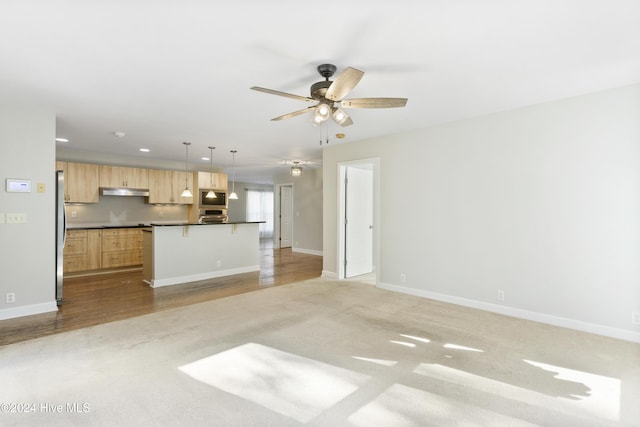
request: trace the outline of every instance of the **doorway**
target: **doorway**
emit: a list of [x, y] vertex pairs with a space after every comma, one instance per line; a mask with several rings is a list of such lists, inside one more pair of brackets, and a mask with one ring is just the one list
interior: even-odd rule
[[277, 222], [276, 220], [277, 232], [277, 240], [275, 243], [277, 248], [291, 248], [293, 239], [293, 184], [281, 184], [277, 186], [276, 198]]
[[378, 238], [379, 234], [377, 229], [378, 207], [378, 171], [379, 159], [368, 159], [358, 161], [339, 163], [339, 223], [338, 277], [342, 279], [355, 278], [365, 278], [368, 283], [376, 283], [376, 275]]

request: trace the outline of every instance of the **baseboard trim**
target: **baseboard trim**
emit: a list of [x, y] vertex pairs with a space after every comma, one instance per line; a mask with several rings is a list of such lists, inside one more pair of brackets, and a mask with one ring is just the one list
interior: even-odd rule
[[161, 279], [154, 279], [150, 281], [144, 280], [145, 282], [150, 284], [150, 286], [154, 288], [174, 285], [198, 281], [221, 277], [251, 272], [260, 271], [260, 266], [258, 265], [248, 266], [224, 270], [201, 273], [190, 275], [173, 277]]
[[0, 320], [5, 320], [15, 318], [58, 311], [58, 307], [56, 301], [51, 302], [14, 307], [7, 309], [0, 310]]
[[292, 250], [292, 252], [296, 252], [301, 253], [308, 254], [312, 255], [323, 256], [323, 252], [321, 251], [293, 247]]
[[384, 289], [463, 306], [509, 316], [538, 322], [571, 329], [628, 341], [636, 343], [640, 343], [640, 332], [636, 332], [592, 323], [535, 312], [458, 297], [412, 288], [405, 287], [387, 283], [379, 282], [377, 286]]
[[325, 270], [322, 270], [321, 277], [323, 278], [330, 279], [334, 279], [334, 280], [338, 279], [338, 277], [337, 273]]

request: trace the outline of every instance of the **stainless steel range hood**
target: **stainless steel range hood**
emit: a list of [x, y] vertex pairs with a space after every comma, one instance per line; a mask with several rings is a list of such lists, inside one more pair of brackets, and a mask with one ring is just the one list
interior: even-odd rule
[[149, 190], [147, 189], [118, 188], [106, 188], [102, 187], [104, 188], [100, 188], [100, 194], [107, 196], [140, 196], [142, 197], [149, 196]]

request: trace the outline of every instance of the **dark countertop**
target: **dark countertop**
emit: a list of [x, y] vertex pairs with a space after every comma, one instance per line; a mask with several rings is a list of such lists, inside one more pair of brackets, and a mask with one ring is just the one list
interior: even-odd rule
[[177, 226], [184, 226], [186, 225], [191, 226], [214, 225], [222, 225], [245, 224], [258, 224], [267, 222], [265, 221], [228, 221], [230, 222], [218, 223], [186, 223], [166, 224], [162, 224], [152, 223], [149, 225], [154, 226], [166, 227]]
[[157, 223], [153, 222], [133, 224], [123, 225], [117, 225], [85, 224], [80, 225], [68, 224], [67, 227], [68, 230], [77, 230], [100, 229], [127, 228], [148, 228], [154, 226], [164, 227], [175, 226], [183, 226], [187, 225], [189, 226], [212, 225], [237, 224], [242, 224], [265, 223], [265, 221], [230, 221], [232, 222], [218, 223], [204, 223], [206, 224], [185, 222], [171, 223]]

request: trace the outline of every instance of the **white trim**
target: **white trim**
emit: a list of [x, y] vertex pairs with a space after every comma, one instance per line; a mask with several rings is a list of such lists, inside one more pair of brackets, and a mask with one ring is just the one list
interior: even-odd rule
[[344, 219], [345, 215], [344, 196], [345, 189], [344, 182], [346, 168], [350, 166], [355, 166], [365, 164], [370, 164], [373, 168], [373, 263], [374, 272], [379, 263], [380, 231], [381, 226], [380, 217], [380, 198], [381, 194], [380, 187], [380, 157], [369, 158], [337, 162], [337, 169], [338, 176], [337, 181], [337, 226], [337, 249], [336, 253], [337, 259], [337, 278], [342, 279], [346, 279], [345, 274], [344, 261], [346, 256], [344, 248], [345, 236], [345, 230]]
[[150, 284], [148, 281], [144, 281], [154, 288], [204, 280], [221, 277], [245, 273], [251, 272], [260, 271], [260, 266], [258, 265], [249, 266], [217, 271], [209, 272], [183, 276], [179, 276], [161, 279], [152, 280]]
[[326, 271], [328, 270], [322, 270], [321, 277], [323, 278], [330, 279], [334, 279], [334, 280], [338, 279], [338, 276], [336, 272]]
[[640, 343], [640, 332], [637, 332], [566, 318], [510, 307], [443, 294], [412, 288], [380, 282], [376, 285], [383, 289], [399, 292], [416, 296], [473, 308], [514, 317], [557, 326], [628, 341], [638, 343]]
[[0, 310], [0, 320], [5, 320], [20, 317], [33, 315], [40, 314], [57, 311], [58, 307], [56, 301], [44, 303], [21, 306], [7, 309]]
[[292, 252], [296, 252], [308, 254], [313, 255], [323, 256], [323, 252], [321, 251], [314, 250], [301, 248], [292, 247]]
[[[295, 208], [294, 191], [294, 182], [288, 183], [275, 184], [274, 197], [274, 238], [274, 249], [281, 249], [281, 216], [280, 212], [281, 198], [280, 192], [282, 187], [291, 187], [292, 195], [292, 210], [296, 209]], [[292, 214], [292, 243], [294, 240], [294, 236], [295, 220]]]

